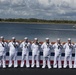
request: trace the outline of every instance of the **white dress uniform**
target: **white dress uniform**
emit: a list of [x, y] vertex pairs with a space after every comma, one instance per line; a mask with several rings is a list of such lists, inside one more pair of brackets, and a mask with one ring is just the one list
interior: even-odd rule
[[6, 51], [8, 46], [6, 42], [0, 42], [0, 68], [2, 64], [3, 68], [6, 68], [6, 62], [5, 64], [6, 60]]
[[69, 59], [69, 68], [72, 68], [72, 56], [73, 44], [69, 44], [67, 42], [64, 46], [65, 52], [64, 62], [64, 66], [62, 67], [66, 68], [67, 66], [67, 59]]
[[75, 55], [74, 62], [74, 66], [72, 67], [76, 68], [76, 42], [74, 45]]
[[46, 64], [46, 57], [47, 59], [47, 64], [48, 68], [51, 68], [50, 61], [51, 48], [52, 47], [51, 43], [47, 44], [48, 43], [44, 42], [41, 47], [43, 51], [43, 64], [42, 68], [45, 68]]
[[[11, 42], [8, 44], [9, 50], [9, 67], [13, 66], [12, 65], [12, 61], [14, 58], [14, 67], [17, 67], [18, 66], [17, 59], [17, 54], [19, 46], [19, 43], [17, 42]], [[16, 45], [18, 46], [15, 46]]]
[[54, 63], [53, 67], [56, 68], [57, 68], [57, 58], [58, 60], [58, 68], [62, 68], [61, 63], [61, 51], [63, 47], [62, 44], [55, 43], [53, 46], [55, 55], [54, 58]]
[[21, 43], [20, 48], [22, 48], [22, 56], [21, 67], [25, 66], [24, 65], [25, 55], [26, 57], [26, 67], [27, 67], [31, 66], [29, 64], [29, 55], [30, 45], [29, 41], [28, 43], [24, 41], [24, 42]]
[[38, 44], [33, 43], [31, 46], [32, 54], [32, 63], [31, 67], [34, 67], [35, 63], [34, 61], [36, 57], [36, 66], [37, 68], [41, 66], [39, 64], [39, 60], [40, 48], [39, 50], [40, 46], [38, 42]]

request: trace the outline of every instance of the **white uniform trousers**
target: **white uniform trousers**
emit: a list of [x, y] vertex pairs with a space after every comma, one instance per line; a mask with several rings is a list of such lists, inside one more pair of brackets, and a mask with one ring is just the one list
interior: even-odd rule
[[69, 68], [72, 68], [72, 55], [71, 54], [69, 55], [65, 54], [64, 61], [64, 68], [68, 67], [67, 66], [67, 60], [69, 60]]
[[30, 67], [29, 62], [29, 53], [24, 54], [23, 52], [22, 54], [22, 58], [21, 63], [21, 67], [24, 67], [24, 62], [26, 56], [26, 67]]
[[36, 54], [32, 53], [32, 63], [31, 67], [34, 67], [35, 65], [35, 58], [36, 60], [36, 66], [37, 68], [40, 67], [39, 64], [39, 54]]
[[1, 57], [0, 55], [0, 67], [3, 66], [1, 67], [6, 68], [6, 55], [4, 53]]
[[51, 68], [50, 60], [50, 56], [44, 57], [43, 55], [43, 64], [42, 68], [45, 68], [46, 64], [46, 60], [47, 60], [47, 64], [48, 68]]
[[74, 66], [72, 67], [76, 68], [76, 54], [75, 52], [74, 64]]
[[54, 59], [54, 63], [53, 67], [56, 68], [57, 68], [57, 59], [58, 61], [58, 68], [62, 68], [61, 63], [61, 54], [57, 53], [55, 53]]
[[14, 58], [14, 67], [17, 67], [18, 66], [17, 59], [17, 52], [12, 52], [10, 53], [9, 54], [9, 67], [12, 67], [12, 61]]

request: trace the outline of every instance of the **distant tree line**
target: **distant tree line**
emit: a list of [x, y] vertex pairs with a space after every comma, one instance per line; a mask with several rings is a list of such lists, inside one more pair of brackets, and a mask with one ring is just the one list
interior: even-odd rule
[[38, 19], [34, 18], [26, 19], [21, 18], [15, 19], [10, 18], [6, 19], [4, 19], [0, 18], [0, 22], [26, 22], [30, 23], [30, 22], [43, 23], [71, 23], [75, 24], [76, 22], [76, 21], [70, 20], [50, 20]]

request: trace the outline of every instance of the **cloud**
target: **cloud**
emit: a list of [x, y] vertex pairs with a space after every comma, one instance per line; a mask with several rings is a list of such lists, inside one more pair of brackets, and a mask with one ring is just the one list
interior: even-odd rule
[[76, 0], [0, 0], [0, 17], [5, 18], [35, 18], [50, 19], [62, 19], [60, 18], [65, 19], [71, 19], [76, 20], [76, 13], [75, 15], [76, 11]]

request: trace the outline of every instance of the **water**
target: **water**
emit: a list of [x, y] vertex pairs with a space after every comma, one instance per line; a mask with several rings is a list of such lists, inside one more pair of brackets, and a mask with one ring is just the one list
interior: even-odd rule
[[74, 42], [76, 42], [76, 28], [73, 27], [73, 25], [69, 25], [65, 24], [66, 25], [62, 24], [32, 24], [18, 23], [0, 23], [0, 36], [4, 36], [6, 40], [7, 39], [11, 39], [12, 36], [15, 36], [18, 40], [22, 40], [23, 38], [27, 36], [30, 40], [34, 40], [32, 39], [36, 37], [39, 38], [40, 41], [45, 41], [45, 38], [48, 37], [50, 38], [50, 41], [56, 41], [57, 38], [61, 38], [62, 41], [67, 41], [67, 37], [68, 39], [69, 37], [72, 38], [73, 43]]

